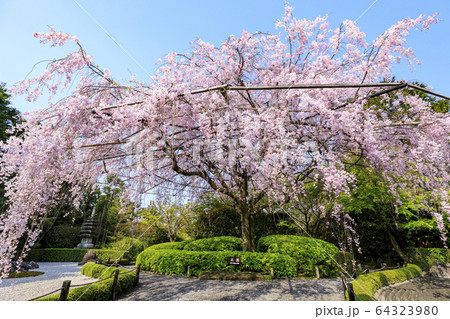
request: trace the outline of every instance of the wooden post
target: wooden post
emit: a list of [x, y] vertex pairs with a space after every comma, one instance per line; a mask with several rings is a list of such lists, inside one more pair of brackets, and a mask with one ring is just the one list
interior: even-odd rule
[[188, 264], [187, 269], [187, 277], [191, 276], [190, 275], [190, 267]]
[[62, 286], [60, 295], [59, 300], [60, 301], [66, 301], [69, 293], [71, 281], [69, 280], [65, 280], [67, 281], [64, 281]]
[[346, 296], [347, 286], [346, 278], [344, 274], [342, 273], [341, 272], [341, 277], [344, 293], [344, 300], [346, 300]]
[[353, 286], [353, 284], [349, 283], [348, 282], [347, 287], [349, 297], [349, 301], [355, 301], [355, 296]]
[[116, 296], [117, 288], [119, 273], [119, 269], [116, 269], [114, 273], [114, 276], [112, 290], [112, 294], [111, 299], [114, 300], [115, 300]]
[[141, 265], [139, 262], [136, 266], [136, 280], [135, 285], [137, 285], [139, 281], [140, 269]]
[[320, 275], [318, 266], [315, 266], [316, 275], [316, 279], [320, 279]]
[[274, 277], [274, 269], [272, 268], [270, 268], [270, 272], [272, 277]]

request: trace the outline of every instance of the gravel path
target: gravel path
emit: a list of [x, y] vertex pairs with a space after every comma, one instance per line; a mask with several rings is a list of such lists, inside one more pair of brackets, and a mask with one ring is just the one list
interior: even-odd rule
[[192, 301], [244, 301], [249, 300], [268, 301], [283, 300], [287, 301], [296, 300], [319, 301], [323, 300], [338, 301], [344, 300], [341, 279], [321, 279], [317, 280], [299, 279], [285, 279], [266, 281], [237, 281], [203, 280], [178, 276], [167, 276], [142, 272], [140, 274], [139, 285], [130, 292], [119, 297], [120, 301], [177, 301], [181, 300]]
[[72, 285], [92, 282], [96, 280], [81, 274], [81, 266], [78, 266], [77, 263], [69, 262], [43, 262], [39, 264], [39, 269], [33, 269], [37, 271], [45, 272], [41, 276], [12, 279], [3, 279], [0, 285], [0, 301], [25, 301], [48, 293], [61, 287], [64, 280], [71, 280]]
[[429, 300], [438, 301], [450, 301], [450, 279], [439, 278], [427, 276], [419, 277], [400, 283], [384, 287], [378, 290], [374, 295], [375, 298], [381, 301], [431, 301]]

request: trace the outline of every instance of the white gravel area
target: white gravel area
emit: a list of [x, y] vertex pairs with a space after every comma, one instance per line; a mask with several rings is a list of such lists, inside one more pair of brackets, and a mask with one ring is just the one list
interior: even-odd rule
[[62, 287], [63, 280], [71, 280], [71, 285], [81, 284], [96, 281], [95, 279], [85, 276], [81, 274], [81, 266], [78, 266], [76, 262], [40, 262], [39, 265], [39, 269], [32, 269], [35, 271], [40, 271], [45, 273], [41, 276], [11, 279], [3, 279], [0, 284], [0, 301], [26, 301], [53, 291]]

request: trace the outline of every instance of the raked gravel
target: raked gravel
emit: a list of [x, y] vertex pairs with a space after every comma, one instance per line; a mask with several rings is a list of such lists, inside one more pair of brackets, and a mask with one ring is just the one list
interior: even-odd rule
[[81, 274], [81, 266], [79, 266], [74, 262], [40, 262], [39, 265], [39, 269], [34, 269], [32, 270], [44, 272], [44, 274], [39, 276], [22, 278], [8, 279], [3, 279], [0, 284], [0, 301], [23, 301], [32, 299], [53, 291], [62, 287], [63, 280], [71, 280], [71, 285], [88, 283], [96, 281], [95, 279], [85, 276]]

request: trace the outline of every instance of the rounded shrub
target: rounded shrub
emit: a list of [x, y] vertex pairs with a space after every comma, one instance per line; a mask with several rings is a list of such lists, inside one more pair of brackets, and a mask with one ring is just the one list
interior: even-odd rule
[[113, 250], [128, 251], [130, 258], [135, 259], [139, 253], [143, 251], [144, 249], [144, 245], [140, 240], [129, 237], [124, 237], [118, 241], [114, 242], [109, 245], [109, 248]]
[[192, 241], [188, 243], [184, 246], [184, 250], [193, 251], [242, 251], [242, 239], [235, 237], [225, 236], [218, 237], [206, 238]]
[[175, 274], [184, 276], [187, 275], [187, 269], [189, 265], [191, 275], [196, 276], [203, 271], [233, 271], [233, 266], [228, 265], [228, 258], [233, 257], [241, 257], [241, 265], [237, 267], [237, 271], [249, 271], [267, 274], [271, 274], [271, 268], [273, 269], [274, 277], [294, 277], [296, 274], [296, 263], [294, 259], [288, 256], [284, 255], [268, 253], [258, 253], [227, 251], [193, 251], [166, 249], [147, 249], [137, 257], [137, 263], [142, 264], [140, 269], [162, 274]]
[[258, 241], [257, 250], [263, 252], [282, 254], [292, 257], [296, 262], [298, 274], [302, 274], [311, 277], [315, 277], [315, 267], [318, 266], [321, 277], [333, 277], [338, 275], [338, 268], [332, 258], [339, 250], [335, 245], [321, 240], [307, 237], [303, 237], [291, 235], [273, 235], [271, 236], [263, 237]]

